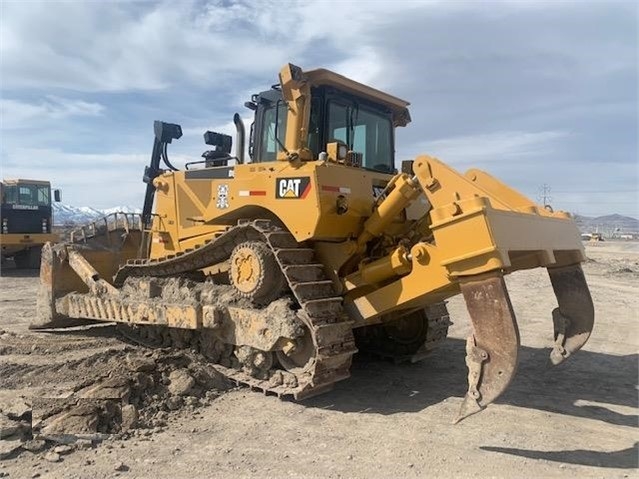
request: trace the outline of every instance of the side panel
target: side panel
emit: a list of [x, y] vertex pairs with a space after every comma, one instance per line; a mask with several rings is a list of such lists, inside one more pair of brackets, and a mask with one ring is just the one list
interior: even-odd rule
[[0, 234], [0, 243], [2, 255], [6, 256], [10, 256], [24, 249], [36, 246], [41, 246], [48, 242], [58, 243], [60, 237], [56, 234]]
[[[276, 218], [282, 221], [298, 241], [312, 240], [340, 241], [358, 234], [361, 228], [362, 219], [370, 215], [376, 192], [380, 192], [391, 175], [317, 161], [294, 164], [279, 161], [167, 173], [155, 180], [157, 187], [152, 257], [162, 256], [191, 247], [208, 239], [216, 232], [235, 224], [241, 219], [253, 219], [257, 217]], [[339, 210], [340, 205], [345, 206], [345, 210]]]

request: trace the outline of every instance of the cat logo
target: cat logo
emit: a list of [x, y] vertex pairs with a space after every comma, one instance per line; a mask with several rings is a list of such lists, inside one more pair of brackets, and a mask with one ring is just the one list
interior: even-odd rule
[[303, 177], [299, 178], [276, 178], [276, 199], [302, 199], [306, 198], [311, 189], [310, 177]]

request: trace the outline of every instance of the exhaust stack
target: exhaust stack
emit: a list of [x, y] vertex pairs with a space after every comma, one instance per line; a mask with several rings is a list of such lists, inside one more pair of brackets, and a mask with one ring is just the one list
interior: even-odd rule
[[236, 129], [237, 133], [236, 146], [236, 155], [238, 163], [243, 164], [244, 162], [245, 138], [245, 129], [244, 124], [239, 114], [235, 112], [233, 119]]

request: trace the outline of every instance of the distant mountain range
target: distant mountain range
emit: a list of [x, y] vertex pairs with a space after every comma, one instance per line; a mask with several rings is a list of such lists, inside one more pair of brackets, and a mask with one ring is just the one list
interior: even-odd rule
[[53, 203], [53, 221], [55, 226], [60, 226], [81, 225], [95, 220], [114, 212], [141, 213], [141, 209], [128, 206], [118, 206], [101, 210], [85, 206], [81, 207], [77, 207], [60, 203]]
[[590, 217], [575, 215], [575, 219], [580, 229], [584, 233], [589, 233], [598, 232], [611, 237], [615, 233], [639, 233], [639, 220], [634, 218], [617, 214], [596, 217]]

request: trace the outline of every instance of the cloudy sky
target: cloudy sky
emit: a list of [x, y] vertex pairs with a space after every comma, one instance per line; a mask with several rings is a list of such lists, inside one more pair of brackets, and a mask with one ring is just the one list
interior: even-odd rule
[[614, 212], [639, 217], [638, 194], [637, 117], [638, 11], [636, 2], [474, 2], [328, 1], [242, 0], [130, 2], [45, 2], [0, 0], [0, 160], [2, 176], [48, 178], [62, 190], [65, 204], [103, 208], [119, 205], [141, 206], [144, 188], [141, 177], [152, 147], [152, 120], [160, 119], [181, 124], [186, 135], [169, 150], [177, 164], [197, 158], [205, 148], [201, 134], [207, 129], [232, 132], [231, 115], [237, 110], [250, 122], [250, 111], [241, 106], [250, 96], [276, 82], [278, 69], [288, 61], [309, 69], [323, 66], [411, 101], [412, 124], [398, 131], [397, 161], [423, 153], [434, 154], [457, 169], [483, 168], [537, 200], [541, 185], [548, 184], [554, 207], [592, 216]]

